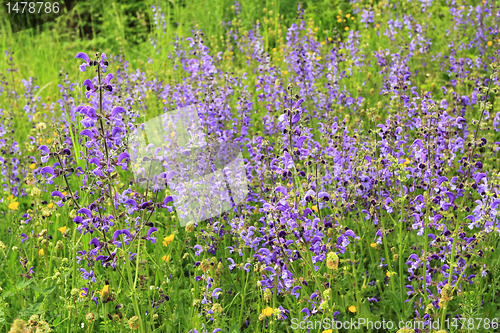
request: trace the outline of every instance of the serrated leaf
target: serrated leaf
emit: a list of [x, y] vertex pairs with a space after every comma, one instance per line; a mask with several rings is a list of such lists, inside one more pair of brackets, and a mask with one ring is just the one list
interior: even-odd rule
[[57, 283], [56, 285], [46, 288], [41, 292], [46, 295], [47, 295], [53, 292], [57, 289]]
[[32, 315], [39, 314], [39, 310], [42, 304], [43, 303], [34, 303], [36, 304], [31, 304], [29, 307], [24, 309], [20, 311], [20, 315], [28, 318], [32, 316]]

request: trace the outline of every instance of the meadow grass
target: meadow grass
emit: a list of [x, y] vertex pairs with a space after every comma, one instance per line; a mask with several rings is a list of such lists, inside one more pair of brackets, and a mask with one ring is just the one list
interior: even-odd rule
[[[89, 1], [44, 27], [12, 33], [3, 14], [0, 30], [0, 76], [2, 215], [0, 226], [0, 332], [307, 332], [344, 332], [348, 329], [330, 323], [354, 320], [391, 321], [395, 326], [382, 328], [354, 327], [359, 332], [414, 332], [397, 326], [399, 322], [427, 325], [421, 332], [497, 331], [498, 259], [499, 114], [495, 104], [498, 84], [498, 2], [485, 1], [433, 1], [311, 1], [300, 5], [292, 1], [148, 1], [137, 3]], [[132, 133], [141, 123], [188, 105], [197, 109], [201, 127], [210, 142], [237, 143], [244, 158], [249, 191], [244, 201], [213, 218], [181, 225], [180, 214], [185, 214], [174, 193], [197, 197], [184, 188], [153, 189], [139, 185], [130, 154]], [[83, 73], [77, 68], [82, 62], [89, 65]], [[103, 83], [110, 72], [114, 77]]]

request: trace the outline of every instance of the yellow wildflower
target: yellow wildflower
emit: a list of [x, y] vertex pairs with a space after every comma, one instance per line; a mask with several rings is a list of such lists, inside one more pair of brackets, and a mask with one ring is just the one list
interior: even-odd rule
[[376, 243], [371, 243], [370, 245], [371, 247], [376, 249], [378, 246], [378, 244]]
[[11, 202], [8, 206], [9, 209], [14, 210], [18, 210], [19, 204], [19, 202]]
[[487, 44], [487, 46], [490, 46], [488, 47], [492, 46], [493, 42], [492, 41], [488, 41]]
[[52, 142], [52, 139], [50, 138], [46, 140], [46, 143], [49, 144]]
[[350, 312], [355, 313], [356, 313], [357, 309], [354, 305], [352, 305], [348, 308]]
[[333, 333], [333, 330], [331, 329], [326, 329], [328, 330], [325, 330], [321, 333]]
[[174, 234], [172, 234], [170, 235], [165, 237], [163, 243], [164, 246], [166, 247], [172, 242], [174, 238]]
[[314, 205], [313, 207], [312, 205], [312, 210], [316, 212], [317, 214], [318, 210], [318, 209], [316, 205]]
[[67, 226], [63, 226], [63, 227], [58, 228], [59, 231], [64, 234], [66, 232], [67, 228]]
[[34, 164], [30, 164], [29, 167], [32, 171], [33, 170], [36, 168], [36, 163], [32, 163]]
[[40, 256], [43, 256], [44, 254], [44, 249], [40, 249], [38, 252], [39, 257]]
[[162, 260], [166, 261], [164, 262], [169, 262], [170, 258], [170, 255], [164, 255], [162, 258]]
[[50, 203], [46, 206], [50, 209], [52, 209], [54, 205], [54, 203]]
[[264, 316], [270, 317], [273, 313], [273, 308], [270, 307], [266, 307], [262, 312], [262, 314], [266, 315]]
[[350, 18], [351, 14], [347, 13], [349, 14], [346, 14], [346, 18]]
[[345, 27], [345, 30], [348, 31], [349, 29], [349, 27]]

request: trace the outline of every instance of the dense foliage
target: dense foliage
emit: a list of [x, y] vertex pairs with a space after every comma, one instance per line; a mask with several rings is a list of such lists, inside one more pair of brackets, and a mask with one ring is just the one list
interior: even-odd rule
[[[276, 332], [342, 332], [346, 329], [315, 325], [360, 319], [423, 324], [424, 329], [358, 327], [352, 331], [411, 332], [463, 332], [473, 327], [486, 332], [496, 331], [499, 318], [498, 240], [500, 117], [496, 102], [499, 81], [500, 7], [492, 1], [357, 1], [332, 5], [322, 14], [317, 10], [328, 6], [312, 2], [285, 19], [278, 4], [269, 2], [251, 27], [241, 19], [251, 4], [235, 2], [218, 29], [204, 32], [199, 25], [173, 31], [172, 19], [183, 7], [156, 3], [150, 7], [141, 29], [139, 20], [117, 33], [112, 55], [106, 48], [107, 40], [58, 54], [59, 77], [36, 66], [38, 60], [18, 56], [19, 42], [6, 49], [0, 67], [0, 179], [3, 190], [0, 207], [0, 330], [12, 332]], [[243, 154], [248, 188], [245, 200], [213, 218], [179, 224], [182, 213], [170, 188], [143, 186], [132, 171], [130, 139], [148, 119], [189, 106], [195, 110], [207, 139], [218, 144], [236, 144]], [[37, 84], [37, 69], [44, 73], [41, 83]], [[439, 327], [428, 325], [439, 320]]]

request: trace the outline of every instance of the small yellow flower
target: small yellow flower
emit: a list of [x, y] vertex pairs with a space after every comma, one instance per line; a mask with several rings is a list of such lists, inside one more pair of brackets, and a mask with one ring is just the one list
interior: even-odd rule
[[84, 297], [86, 296], [86, 292], [83, 290], [81, 291], [80, 292], [79, 296], [83, 298]]
[[347, 15], [346, 13], [346, 18], [350, 18], [351, 16], [352, 15], [348, 13]]
[[19, 202], [11, 202], [8, 206], [9, 209], [14, 210], [18, 210], [19, 204]]
[[331, 41], [333, 39], [330, 37], [328, 37], [328, 41]]
[[46, 206], [50, 209], [52, 209], [54, 205], [54, 203], [50, 203]]
[[102, 294], [100, 295], [107, 296], [109, 293], [109, 285], [105, 285], [100, 293]]
[[349, 27], [345, 27], [345, 30], [348, 31], [349, 29]]
[[61, 193], [65, 196], [67, 195], [67, 192], [65, 191]]
[[284, 71], [285, 76], [287, 73], [288, 75], [288, 71]]
[[162, 258], [162, 260], [166, 261], [164, 262], [169, 262], [170, 258], [170, 255], [164, 255]]
[[325, 44], [324, 40], [323, 42], [321, 42], [322, 45], [326, 45]]
[[312, 205], [312, 210], [316, 212], [317, 214], [318, 210], [318, 209], [316, 205], [314, 205], [313, 207]]
[[318, 27], [314, 28], [314, 31], [317, 32], [318, 31]]
[[44, 249], [40, 249], [38, 252], [39, 257], [40, 256], [43, 256], [44, 254]]
[[376, 28], [380, 27], [379, 26], [378, 22], [376, 25]]
[[319, 60], [317, 61], [321, 60], [321, 57], [317, 56], [319, 57], [316, 57], [316, 60]]
[[266, 315], [264, 316], [270, 317], [273, 313], [273, 308], [270, 307], [266, 307], [262, 312], [262, 314]]
[[67, 226], [63, 226], [63, 227], [58, 228], [59, 231], [64, 234], [66, 232], [67, 228]]
[[30, 164], [29, 167], [32, 171], [33, 170], [36, 168], [36, 163], [32, 163], [34, 164]]
[[172, 242], [174, 238], [174, 234], [172, 234], [170, 235], [165, 237], [163, 243], [164, 246], [166, 247]]
[[487, 44], [487, 46], [492, 46], [493, 42], [492, 41], [488, 41]]
[[371, 247], [376, 249], [378, 246], [378, 244], [376, 243], [371, 243], [370, 245]]
[[353, 16], [352, 15], [350, 19], [353, 20], [356, 18]]
[[336, 21], [340, 23], [342, 22], [342, 19], [340, 18]]
[[348, 308], [350, 312], [355, 313], [356, 313], [357, 309], [354, 305], [352, 305]]
[[168, 101], [165, 99], [162, 100], [164, 104], [165, 103]]
[[175, 137], [175, 133], [173, 130], [170, 135], [173, 139]]
[[405, 167], [412, 162], [407, 158], [406, 157], [404, 164]]
[[333, 333], [333, 330], [331, 329], [326, 329], [328, 330], [325, 330], [321, 333]]
[[46, 143], [49, 144], [52, 142], [52, 139], [50, 138], [46, 140]]
[[273, 48], [272, 51], [275, 52], [278, 50], [275, 48]]

